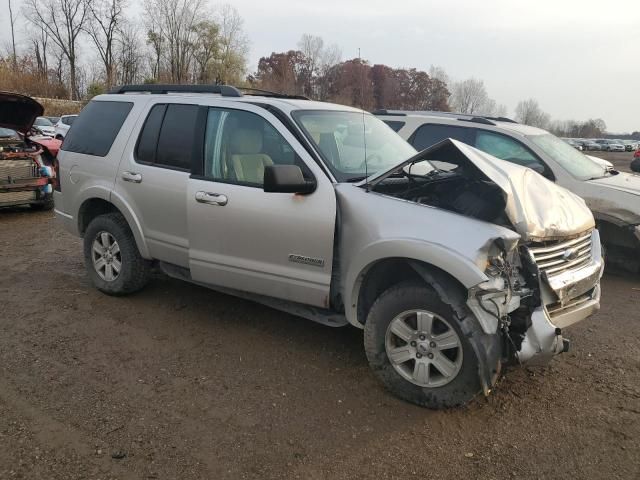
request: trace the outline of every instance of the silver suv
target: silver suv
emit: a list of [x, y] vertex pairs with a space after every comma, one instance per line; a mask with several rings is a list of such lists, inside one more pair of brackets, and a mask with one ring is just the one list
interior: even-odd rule
[[[55, 194], [56, 214], [69, 231], [84, 238], [84, 256], [89, 277], [98, 289], [110, 295], [128, 294], [144, 287], [154, 263], [170, 276], [243, 297], [330, 326], [353, 325], [364, 330], [364, 348], [373, 371], [394, 394], [416, 404], [436, 408], [464, 404], [480, 391], [489, 392], [505, 364], [544, 362], [569, 347], [560, 330], [587, 317], [599, 308], [602, 255], [593, 217], [582, 200], [530, 170], [512, 165], [499, 170], [488, 155], [454, 140], [419, 153], [374, 116], [357, 109], [264, 92], [243, 91], [227, 86], [176, 86], [146, 85], [123, 87], [90, 101], [73, 125], [59, 155], [59, 187]], [[445, 160], [460, 167], [448, 172], [435, 169], [431, 160]]]

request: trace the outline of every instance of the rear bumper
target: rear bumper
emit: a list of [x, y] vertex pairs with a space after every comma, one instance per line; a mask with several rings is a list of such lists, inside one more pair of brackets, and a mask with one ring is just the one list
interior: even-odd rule
[[52, 194], [52, 189], [48, 178], [40, 178], [29, 182], [24, 182], [0, 185], [0, 207], [6, 207], [33, 204], [42, 204], [50, 201]]

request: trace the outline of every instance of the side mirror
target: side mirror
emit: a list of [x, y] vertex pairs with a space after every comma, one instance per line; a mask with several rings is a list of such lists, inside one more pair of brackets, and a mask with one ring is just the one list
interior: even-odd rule
[[312, 193], [317, 187], [315, 180], [305, 180], [302, 171], [298, 165], [270, 165], [265, 167], [264, 176], [264, 191], [274, 193], [285, 193], [308, 194]]

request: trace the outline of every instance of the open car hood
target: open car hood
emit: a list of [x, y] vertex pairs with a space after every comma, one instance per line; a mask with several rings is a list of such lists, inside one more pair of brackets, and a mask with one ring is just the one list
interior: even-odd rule
[[387, 171], [378, 173], [359, 183], [360, 187], [368, 183], [372, 187], [389, 176], [399, 172], [407, 165], [423, 160], [444, 162], [456, 165], [455, 171], [464, 176], [474, 177], [490, 181], [499, 187], [505, 195], [505, 213], [515, 229], [525, 241], [544, 241], [564, 238], [582, 233], [595, 227], [594, 217], [583, 199], [552, 182], [530, 169], [501, 160], [456, 140], [446, 139]]
[[42, 105], [30, 97], [14, 93], [6, 92], [0, 92], [0, 127], [15, 130], [26, 135], [31, 128], [36, 118], [44, 113], [44, 109]]

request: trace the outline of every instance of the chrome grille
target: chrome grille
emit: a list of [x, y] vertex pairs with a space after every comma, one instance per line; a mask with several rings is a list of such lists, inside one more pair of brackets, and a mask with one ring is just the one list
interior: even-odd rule
[[579, 237], [569, 240], [558, 242], [549, 242], [543, 245], [530, 247], [529, 249], [533, 256], [540, 271], [546, 273], [547, 277], [552, 277], [560, 274], [568, 270], [574, 270], [590, 263], [592, 259], [592, 254], [591, 250], [592, 242], [592, 233], [588, 232]]
[[20, 179], [27, 179], [37, 177], [39, 177], [37, 165], [32, 159], [17, 159], [15, 160], [0, 160], [0, 182], [5, 183], [10, 183], [10, 179], [12, 181]]
[[4, 205], [15, 204], [21, 202], [28, 202], [36, 199], [36, 191], [19, 191], [17, 192], [4, 192], [0, 193], [0, 205]]

